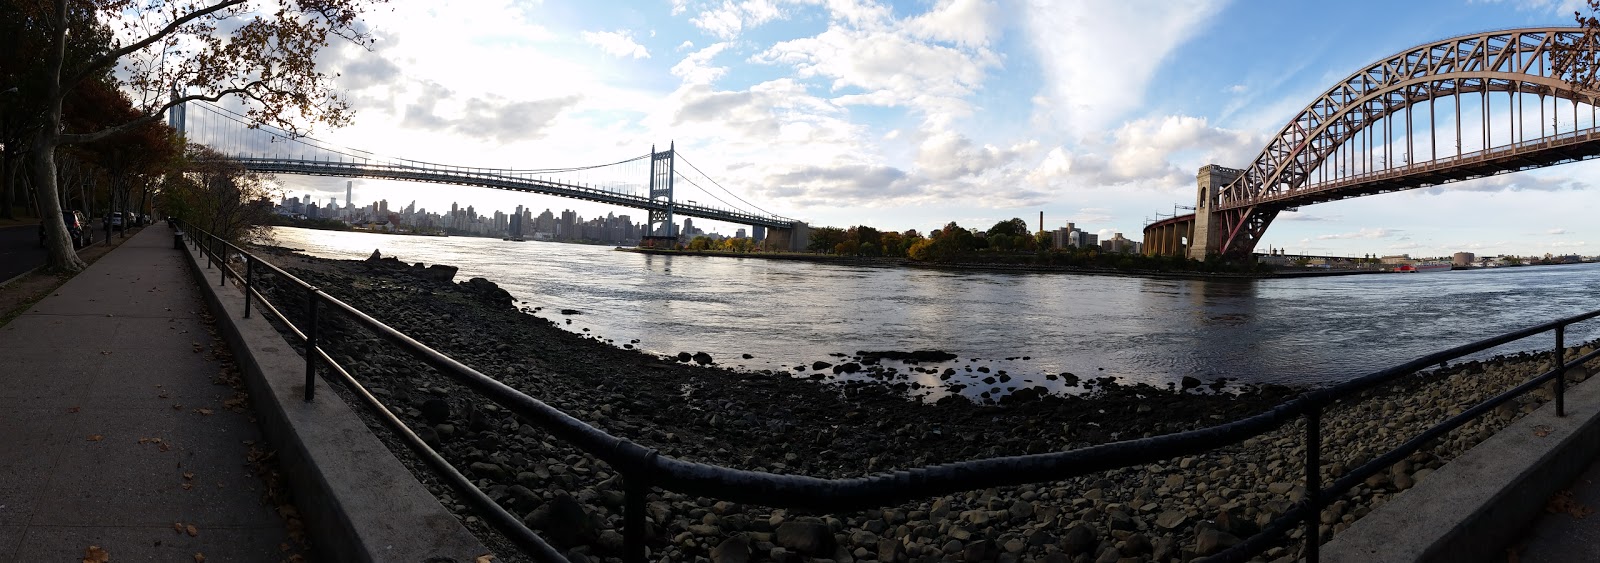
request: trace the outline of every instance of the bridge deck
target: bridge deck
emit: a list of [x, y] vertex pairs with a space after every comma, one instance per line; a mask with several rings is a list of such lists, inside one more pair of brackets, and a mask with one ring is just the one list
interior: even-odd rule
[[1558, 136], [1527, 141], [1414, 165], [1395, 168], [1312, 185], [1286, 193], [1217, 205], [1219, 209], [1234, 209], [1253, 206], [1283, 208], [1439, 185], [1454, 182], [1590, 159], [1600, 156], [1600, 130], [1590, 129]]

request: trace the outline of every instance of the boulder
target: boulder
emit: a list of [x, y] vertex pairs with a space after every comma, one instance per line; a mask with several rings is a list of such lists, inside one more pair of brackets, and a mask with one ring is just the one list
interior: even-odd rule
[[777, 545], [811, 556], [831, 556], [836, 550], [836, 541], [831, 531], [823, 524], [812, 522], [787, 521], [778, 526], [774, 539]]
[[728, 537], [711, 550], [711, 558], [714, 563], [746, 563], [750, 560], [751, 552], [748, 540], [743, 535]]

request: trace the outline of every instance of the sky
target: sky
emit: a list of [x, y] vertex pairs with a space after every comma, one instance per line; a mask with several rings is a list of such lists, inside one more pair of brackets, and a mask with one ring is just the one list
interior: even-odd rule
[[[366, 16], [376, 41], [371, 50], [336, 44], [321, 61], [357, 111], [352, 125], [312, 132], [317, 138], [390, 156], [467, 166], [546, 168], [615, 162], [674, 144], [680, 154], [736, 195], [780, 215], [817, 225], [927, 231], [951, 222], [984, 229], [1013, 216], [1053, 229], [1070, 222], [1087, 231], [1141, 238], [1144, 224], [1195, 202], [1195, 172], [1208, 162], [1243, 169], [1294, 115], [1340, 79], [1380, 59], [1429, 41], [1493, 29], [1572, 24], [1573, 0], [1305, 1], [1239, 0], [654, 0], [589, 2], [477, 0], [453, 3], [395, 0]], [[1321, 255], [1594, 253], [1595, 162], [1564, 165], [1438, 187], [1308, 206], [1279, 216], [1258, 247]], [[433, 211], [472, 203], [480, 213], [525, 207], [644, 217], [643, 211], [558, 198], [467, 187], [356, 179], [355, 204], [387, 199], [392, 208], [412, 202]], [[286, 193], [344, 197], [345, 179], [279, 176]], [[730, 236], [739, 225], [696, 221], [697, 225]], [[677, 199], [697, 199], [680, 184]]]

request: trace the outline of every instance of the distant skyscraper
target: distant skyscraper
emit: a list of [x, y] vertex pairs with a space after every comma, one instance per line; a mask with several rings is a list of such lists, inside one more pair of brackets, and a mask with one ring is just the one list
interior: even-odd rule
[[347, 205], [353, 203], [353, 199], [352, 195], [353, 191], [353, 181], [347, 181], [347, 190], [346, 199]]

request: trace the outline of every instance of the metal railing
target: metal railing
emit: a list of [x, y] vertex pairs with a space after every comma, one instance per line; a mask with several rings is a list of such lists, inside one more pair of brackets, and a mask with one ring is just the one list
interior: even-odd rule
[[[529, 555], [540, 561], [566, 562], [566, 558], [480, 490], [405, 425], [317, 344], [316, 319], [321, 306], [342, 314], [426, 364], [575, 447], [611, 465], [622, 476], [625, 496], [623, 517], [624, 559], [632, 563], [645, 561], [645, 499], [652, 488], [780, 508], [804, 508], [838, 512], [885, 506], [917, 499], [996, 487], [1058, 481], [1099, 472], [1205, 453], [1262, 435], [1304, 416], [1305, 422], [1305, 498], [1234, 547], [1202, 560], [1208, 563], [1245, 561], [1269, 548], [1295, 526], [1305, 525], [1305, 559], [1312, 563], [1319, 561], [1320, 511], [1345, 492], [1469, 421], [1554, 379], [1557, 416], [1565, 416], [1565, 372], [1600, 356], [1600, 350], [1565, 360], [1565, 332], [1568, 325], [1600, 316], [1599, 309], [1451, 348], [1329, 387], [1309, 391], [1262, 413], [1216, 426], [1153, 437], [1108, 443], [1067, 451], [964, 461], [856, 478], [830, 479], [734, 469], [677, 459], [600, 430], [426, 346], [281, 269], [209, 233], [179, 222], [188, 242], [218, 269], [221, 286], [232, 276], [243, 283], [246, 318], [253, 299], [306, 345], [306, 401], [314, 401], [315, 377], [319, 364], [345, 384], [441, 478], [462, 494], [493, 525]], [[1323, 486], [1321, 482], [1321, 416], [1334, 402], [1363, 399], [1359, 394], [1424, 369], [1550, 331], [1556, 336], [1552, 369], [1457, 414]], [[303, 331], [256, 290], [253, 276], [262, 268], [307, 294], [307, 326]], [[228, 265], [230, 255], [246, 262], [243, 276]]]

